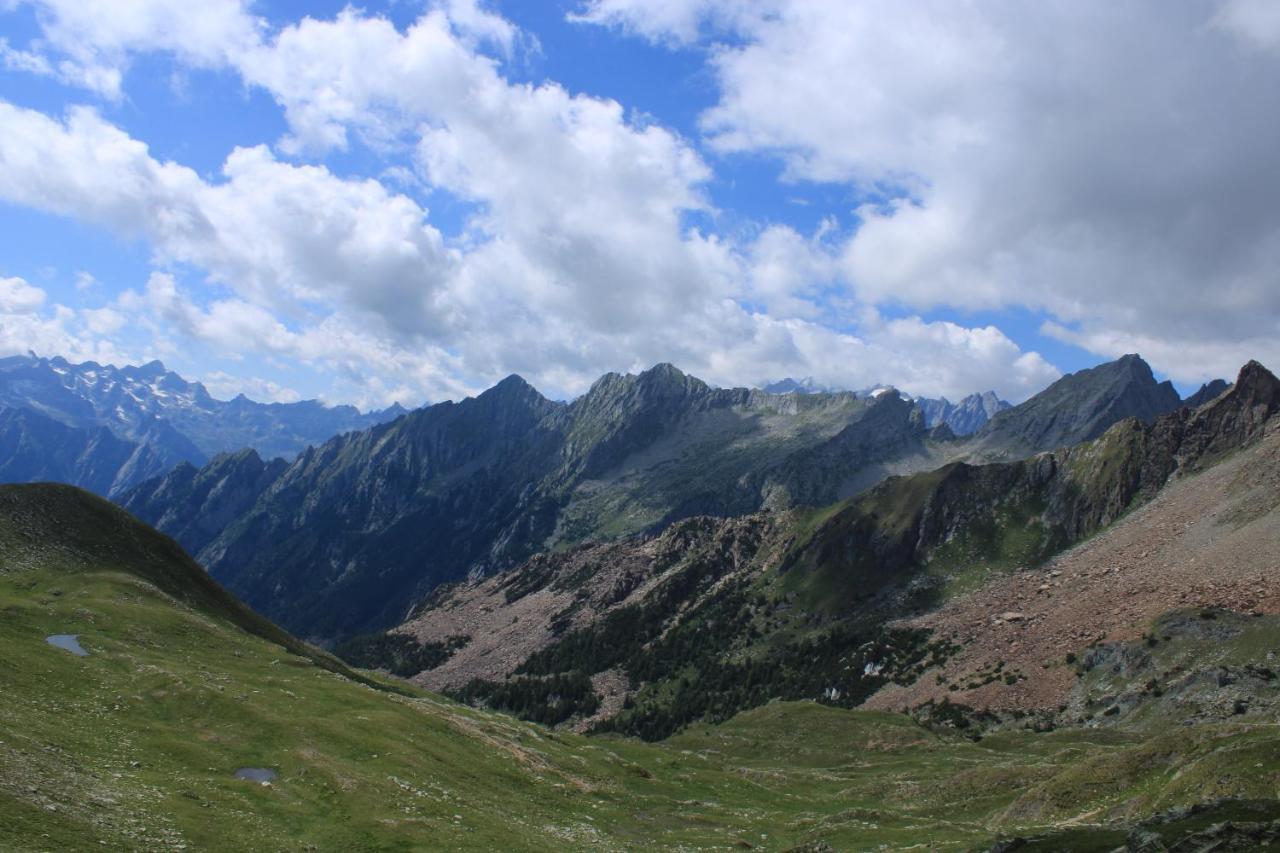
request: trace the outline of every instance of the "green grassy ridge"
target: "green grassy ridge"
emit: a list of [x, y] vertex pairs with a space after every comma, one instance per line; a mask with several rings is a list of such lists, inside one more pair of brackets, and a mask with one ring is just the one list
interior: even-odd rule
[[[1271, 724], [1218, 723], [1156, 737], [1129, 730], [1002, 732], [976, 742], [893, 715], [840, 710], [811, 703], [773, 703], [716, 726], [699, 724], [663, 744], [576, 736], [426, 696], [412, 698], [372, 690], [198, 610], [119, 570], [45, 564], [0, 575], [0, 769], [0, 847], [15, 850], [59, 849], [342, 850], [484, 849], [498, 850], [724, 849], [745, 844], [768, 850], [822, 842], [838, 849], [897, 848], [927, 840], [940, 849], [982, 849], [995, 835], [1039, 835], [1078, 819], [1095, 824], [1219, 796], [1258, 796], [1273, 786], [1280, 767], [1280, 735]], [[268, 787], [235, 779], [239, 766], [276, 767], [281, 776]], [[51, 633], [77, 633], [90, 656], [78, 658], [43, 641]]]
[[193, 609], [224, 620], [245, 631], [275, 643], [325, 669], [381, 688], [404, 692], [408, 689], [398, 684], [358, 673], [334, 656], [302, 642], [249, 608], [215, 582], [179, 545], [106, 500], [84, 490], [62, 484], [38, 483], [18, 485], [0, 485], [0, 575], [10, 573], [25, 564], [52, 561], [64, 572], [113, 568], [141, 579]]

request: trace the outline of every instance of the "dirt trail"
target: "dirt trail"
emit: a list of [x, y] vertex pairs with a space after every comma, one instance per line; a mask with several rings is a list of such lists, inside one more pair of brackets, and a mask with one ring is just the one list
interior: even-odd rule
[[[1101, 534], [1063, 554], [1041, 568], [1001, 577], [978, 590], [906, 624], [933, 628], [941, 636], [950, 636], [965, 647], [944, 666], [928, 671], [911, 687], [889, 686], [873, 696], [865, 707], [896, 710], [946, 698], [977, 708], [1029, 710], [1058, 707], [1076, 680], [1073, 668], [1063, 662], [1068, 652], [1078, 652], [1095, 639], [1126, 640], [1139, 639], [1155, 617], [1173, 609], [1214, 606], [1245, 612], [1280, 613], [1280, 425], [1256, 444], [1205, 472], [1173, 481], [1151, 502]], [[1011, 686], [1000, 679], [974, 689], [964, 689], [980, 672], [990, 672], [1001, 661], [1003, 672], [1024, 676]]]

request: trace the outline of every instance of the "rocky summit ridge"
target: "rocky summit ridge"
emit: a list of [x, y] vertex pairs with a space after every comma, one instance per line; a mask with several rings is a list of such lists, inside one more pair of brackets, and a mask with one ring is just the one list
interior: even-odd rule
[[[332, 640], [396, 623], [437, 585], [508, 568], [544, 550], [656, 531], [680, 519], [701, 515], [727, 517], [800, 506], [822, 506], [857, 494], [892, 474], [933, 469], [951, 459], [1012, 458], [1079, 442], [1128, 414], [1150, 415], [1180, 402], [1170, 387], [1156, 383], [1144, 361], [1130, 357], [1063, 380], [964, 439], [927, 429], [922, 408], [896, 392], [864, 396], [849, 392], [801, 394], [715, 388], [665, 363], [636, 375], [608, 373], [572, 403], [549, 401], [520, 377], [509, 377], [475, 398], [430, 406], [373, 429], [346, 434], [309, 449], [287, 466], [229, 474], [224, 462], [199, 475], [185, 468], [142, 485], [121, 498], [125, 506], [176, 536], [221, 580], [256, 608], [309, 637]], [[200, 507], [202, 522], [189, 525], [164, 507]]]
[[[256, 607], [309, 636], [338, 636], [399, 620], [416, 601], [441, 582], [507, 567], [547, 548], [661, 528], [673, 520], [701, 513], [732, 515], [801, 502], [830, 503], [889, 462], [929, 454], [919, 409], [894, 395], [862, 400], [847, 392], [798, 398], [746, 389], [715, 389], [667, 364], [636, 375], [607, 374], [571, 404], [550, 401], [516, 376], [473, 398], [431, 406], [367, 431], [347, 434], [310, 449], [266, 480], [255, 467], [215, 493], [197, 484], [223, 479], [217, 470], [195, 474], [185, 468], [139, 487], [122, 499], [127, 507], [180, 538], [218, 578]], [[173, 504], [203, 507], [202, 516], [230, 520], [212, 539], [162, 511]]]

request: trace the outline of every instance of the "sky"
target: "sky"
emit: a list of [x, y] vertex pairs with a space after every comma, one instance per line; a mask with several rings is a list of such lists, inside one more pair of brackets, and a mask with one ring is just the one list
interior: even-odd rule
[[1280, 6], [1272, 0], [1043, 0], [543, 0], [373, 0], [360, 4], [271, 0], [0, 0], [0, 351], [123, 364], [157, 359], [220, 396], [286, 401], [312, 397], [369, 408], [461, 398], [516, 372], [557, 399], [579, 395], [601, 374], [670, 362], [716, 385], [751, 385], [790, 376], [854, 390], [883, 382], [919, 395], [951, 397], [988, 389], [1017, 402], [1065, 373], [1136, 351], [1184, 393], [1253, 359], [1280, 368]]

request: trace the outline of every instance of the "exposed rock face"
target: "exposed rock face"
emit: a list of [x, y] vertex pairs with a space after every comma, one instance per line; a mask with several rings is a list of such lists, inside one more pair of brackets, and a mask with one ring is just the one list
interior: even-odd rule
[[461, 635], [469, 641], [445, 663], [413, 679], [428, 689], [460, 688], [475, 678], [499, 680], [511, 675], [521, 663], [571, 631], [591, 626], [606, 614], [642, 601], [659, 586], [697, 567], [706, 567], [700, 583], [687, 586], [680, 607], [691, 611], [727, 576], [758, 569], [778, 561], [791, 519], [784, 515], [761, 514], [733, 519], [695, 518], [677, 522], [655, 537], [580, 546], [561, 553], [537, 555], [517, 569], [472, 582], [443, 588], [396, 632], [409, 634], [422, 643], [439, 643]]
[[1138, 355], [1127, 355], [1118, 360], [1065, 376], [1031, 399], [996, 416], [974, 434], [974, 446], [980, 453], [1016, 456], [1044, 450], [1070, 446], [1097, 438], [1114, 423], [1131, 417], [1147, 423], [1183, 404], [1170, 382], [1157, 383], [1148, 365]]
[[[1035, 571], [994, 578], [987, 586], [911, 623], [956, 639], [965, 649], [938, 672], [929, 673], [908, 688], [891, 688], [873, 698], [873, 707], [897, 708], [945, 698], [972, 706], [1005, 709], [1052, 709], [1065, 701], [1076, 680], [1071, 668], [1060, 665], [1064, 656], [1104, 637], [1114, 641], [1136, 640], [1159, 615], [1175, 609], [1213, 606], [1244, 612], [1280, 613], [1280, 596], [1274, 583], [1280, 524], [1280, 381], [1254, 362], [1244, 367], [1234, 388], [1199, 409], [1181, 409], [1146, 427], [1132, 420], [1116, 426], [1097, 442], [1073, 452], [1077, 460], [1063, 467], [1081, 487], [1078, 499], [1046, 503], [1064, 528], [1090, 533], [1093, 519], [1115, 518], [1118, 509], [1142, 503], [1172, 476], [1173, 481], [1152, 500], [1110, 528]], [[1020, 668], [1024, 678], [1008, 685], [1000, 681], [974, 685], [972, 675], [990, 670], [999, 660]], [[1028, 617], [1015, 629], [990, 630], [991, 615], [1016, 607]]]
[[944, 398], [937, 399], [921, 398], [916, 401], [924, 413], [926, 426], [931, 429], [944, 424], [957, 436], [967, 436], [977, 431], [998, 413], [1012, 408], [1011, 404], [998, 398], [993, 391], [987, 391], [980, 394], [972, 394], [965, 397], [956, 405]]
[[192, 553], [197, 553], [216, 537], [231, 522], [250, 509], [288, 466], [282, 458], [264, 462], [253, 449], [219, 455], [199, 470], [188, 463], [182, 463], [160, 478], [120, 496], [119, 502], [138, 515], [155, 519], [154, 524], [181, 542]]

